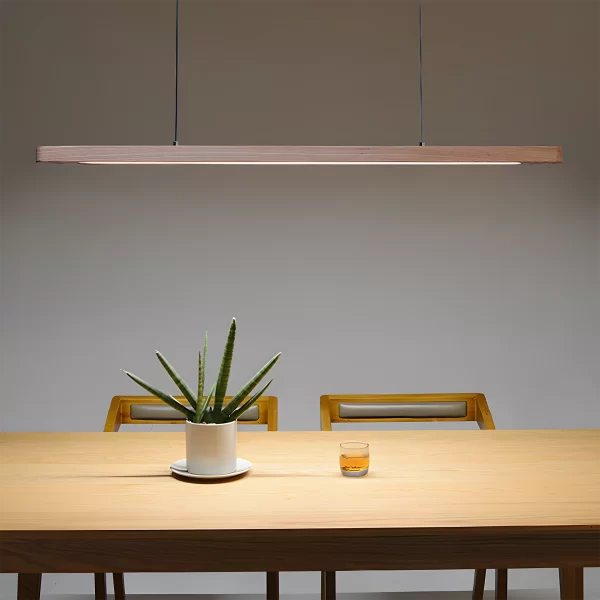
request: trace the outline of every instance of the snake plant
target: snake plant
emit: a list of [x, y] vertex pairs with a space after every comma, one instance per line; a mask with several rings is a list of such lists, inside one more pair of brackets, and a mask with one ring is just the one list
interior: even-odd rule
[[205, 398], [204, 393], [208, 338], [208, 334], [205, 335], [203, 351], [199, 352], [198, 359], [198, 379], [197, 392], [194, 392], [160, 352], [156, 351], [158, 359], [190, 405], [182, 403], [173, 396], [158, 389], [130, 372], [124, 371], [126, 375], [143, 388], [173, 408], [181, 412], [188, 421], [195, 423], [218, 424], [235, 421], [256, 402], [261, 395], [267, 390], [273, 379], [250, 397], [249, 396], [278, 360], [281, 353], [277, 354], [270, 360], [227, 402], [225, 400], [233, 356], [236, 332], [236, 322], [235, 317], [231, 323], [225, 346], [217, 380]]

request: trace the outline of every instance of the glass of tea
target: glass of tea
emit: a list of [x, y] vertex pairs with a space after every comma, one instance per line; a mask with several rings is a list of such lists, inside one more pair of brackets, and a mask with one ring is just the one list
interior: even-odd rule
[[358, 442], [353, 441], [340, 443], [340, 470], [343, 475], [353, 477], [360, 477], [368, 474], [369, 464], [369, 444], [364, 442]]

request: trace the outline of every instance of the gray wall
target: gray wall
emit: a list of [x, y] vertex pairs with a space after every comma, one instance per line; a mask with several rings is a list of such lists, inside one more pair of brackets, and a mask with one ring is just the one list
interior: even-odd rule
[[[280, 397], [280, 429], [318, 428], [317, 399], [321, 393], [482, 391], [488, 397], [498, 428], [579, 428], [600, 426], [598, 392], [600, 388], [599, 3], [594, 1], [500, 1], [424, 0], [425, 138], [428, 144], [563, 144], [564, 166], [498, 167], [92, 167], [35, 165], [36, 144], [168, 144], [172, 142], [173, 1], [2, 0], [1, 63], [1, 430], [100, 430], [111, 395], [139, 391], [118, 369], [127, 368], [156, 382], [167, 383], [152, 353], [158, 347], [190, 378], [205, 327], [212, 334], [212, 377], [230, 317], [239, 319], [239, 340], [232, 384], [240, 384], [275, 351], [283, 351], [272, 392]], [[416, 1], [182, 1], [180, 142], [184, 144], [415, 144], [418, 140], [418, 93]], [[340, 577], [340, 590], [468, 589], [470, 572], [350, 574]], [[261, 591], [261, 576], [189, 576], [180, 581], [168, 576], [131, 576], [130, 591]], [[511, 573], [515, 588], [556, 587], [556, 574], [548, 570]], [[89, 576], [47, 577], [48, 589], [60, 593], [89, 589]], [[318, 591], [317, 575], [289, 575], [282, 584], [287, 591]]]

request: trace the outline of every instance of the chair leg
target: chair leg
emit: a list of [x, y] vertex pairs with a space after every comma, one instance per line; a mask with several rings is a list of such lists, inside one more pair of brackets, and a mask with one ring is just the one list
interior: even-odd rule
[[472, 600], [483, 600], [484, 589], [485, 585], [486, 571], [485, 569], [478, 569], [475, 571], [472, 596]]
[[583, 568], [575, 567], [573, 568], [563, 568], [559, 569], [560, 587], [560, 596], [561, 600], [584, 600], [584, 587]]
[[95, 600], [107, 600], [106, 575], [105, 573], [94, 573], [95, 591]]
[[495, 600], [507, 600], [508, 593], [507, 582], [507, 569], [496, 569], [496, 581]]
[[40, 600], [42, 574], [39, 573], [18, 574], [18, 583], [17, 600]]
[[125, 588], [124, 581], [124, 573], [113, 573], [113, 577], [114, 593], [115, 600], [126, 600]]
[[321, 600], [336, 600], [336, 572], [327, 572], [323, 571], [321, 574]]
[[267, 572], [266, 577], [267, 600], [279, 600], [279, 572]]

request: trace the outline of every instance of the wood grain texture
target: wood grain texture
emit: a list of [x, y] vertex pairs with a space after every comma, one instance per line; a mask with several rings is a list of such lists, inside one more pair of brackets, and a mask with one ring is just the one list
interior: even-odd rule
[[[184, 433], [0, 433], [0, 483], [3, 491], [0, 518], [0, 530], [148, 530], [187, 529], [240, 530], [260, 528], [269, 523], [269, 529], [398, 528], [424, 527], [555, 526], [600, 525], [600, 431], [591, 430], [561, 431], [472, 431], [255, 432], [239, 433], [239, 454], [255, 464], [249, 476], [219, 484], [185, 484], [171, 476], [169, 464], [185, 455]], [[339, 443], [355, 437], [370, 443], [371, 465], [369, 476], [358, 480], [342, 477], [338, 469]], [[197, 502], [210, 507], [211, 521], [197, 511]], [[248, 501], [239, 503], [240, 494]]]
[[18, 579], [17, 596], [17, 600], [40, 600], [42, 575], [41, 573], [25, 573], [19, 575]]
[[[171, 476], [167, 465], [185, 455], [184, 433], [0, 433], [0, 569], [9, 572], [61, 572], [216, 571], [349, 570], [353, 569], [563, 567], [598, 566], [600, 533], [600, 435], [598, 431], [450, 431], [362, 432], [248, 432], [239, 434], [239, 454], [255, 464], [247, 476], [224, 483], [186, 483]], [[371, 468], [367, 478], [344, 478], [338, 471], [338, 443], [352, 438], [370, 442]]]
[[[585, 567], [600, 566], [598, 554], [599, 535], [597, 528], [588, 528], [560, 530], [544, 528], [492, 528], [481, 531], [465, 528], [448, 528], [435, 531], [424, 529], [410, 531], [381, 529], [333, 530], [248, 530], [244, 532], [200, 530], [195, 532], [178, 530], [156, 532], [124, 531], [114, 533], [93, 531], [69, 532], [8, 532], [0, 537], [0, 572], [20, 573], [35, 572], [35, 568], [44, 572], [91, 572], [95, 570], [114, 571], [119, 568], [126, 572], [218, 572], [317, 571], [431, 569], [554, 568], [558, 566]], [[201, 563], [195, 558], [199, 552], [204, 557]]]
[[484, 592], [485, 588], [486, 570], [478, 569], [474, 571], [474, 578], [472, 596], [472, 600], [483, 600]]
[[321, 600], [335, 600], [336, 596], [336, 572], [325, 571], [321, 573]]
[[266, 594], [267, 600], [279, 600], [280, 597], [279, 592], [279, 572], [266, 572]]
[[492, 430], [496, 429], [494, 421], [486, 399], [483, 394], [477, 394], [475, 398], [476, 408], [476, 420], [480, 429]]
[[124, 573], [114, 573], [113, 576], [114, 596], [115, 600], [126, 600], [125, 586], [124, 577]]
[[106, 573], [94, 573], [95, 600], [107, 600], [107, 596]]
[[584, 580], [583, 569], [579, 568], [561, 568], [559, 572], [560, 582], [560, 594], [561, 600], [584, 600]]
[[495, 600], [507, 600], [508, 592], [508, 571], [505, 569], [497, 569], [495, 575]]
[[37, 148], [37, 162], [62, 163], [111, 163], [116, 164], [139, 163], [191, 163], [265, 163], [269, 164], [284, 163], [323, 163], [327, 164], [350, 163], [432, 162], [437, 163], [470, 162], [562, 163], [562, 148], [558, 146], [338, 146], [181, 146], [41, 146]]

